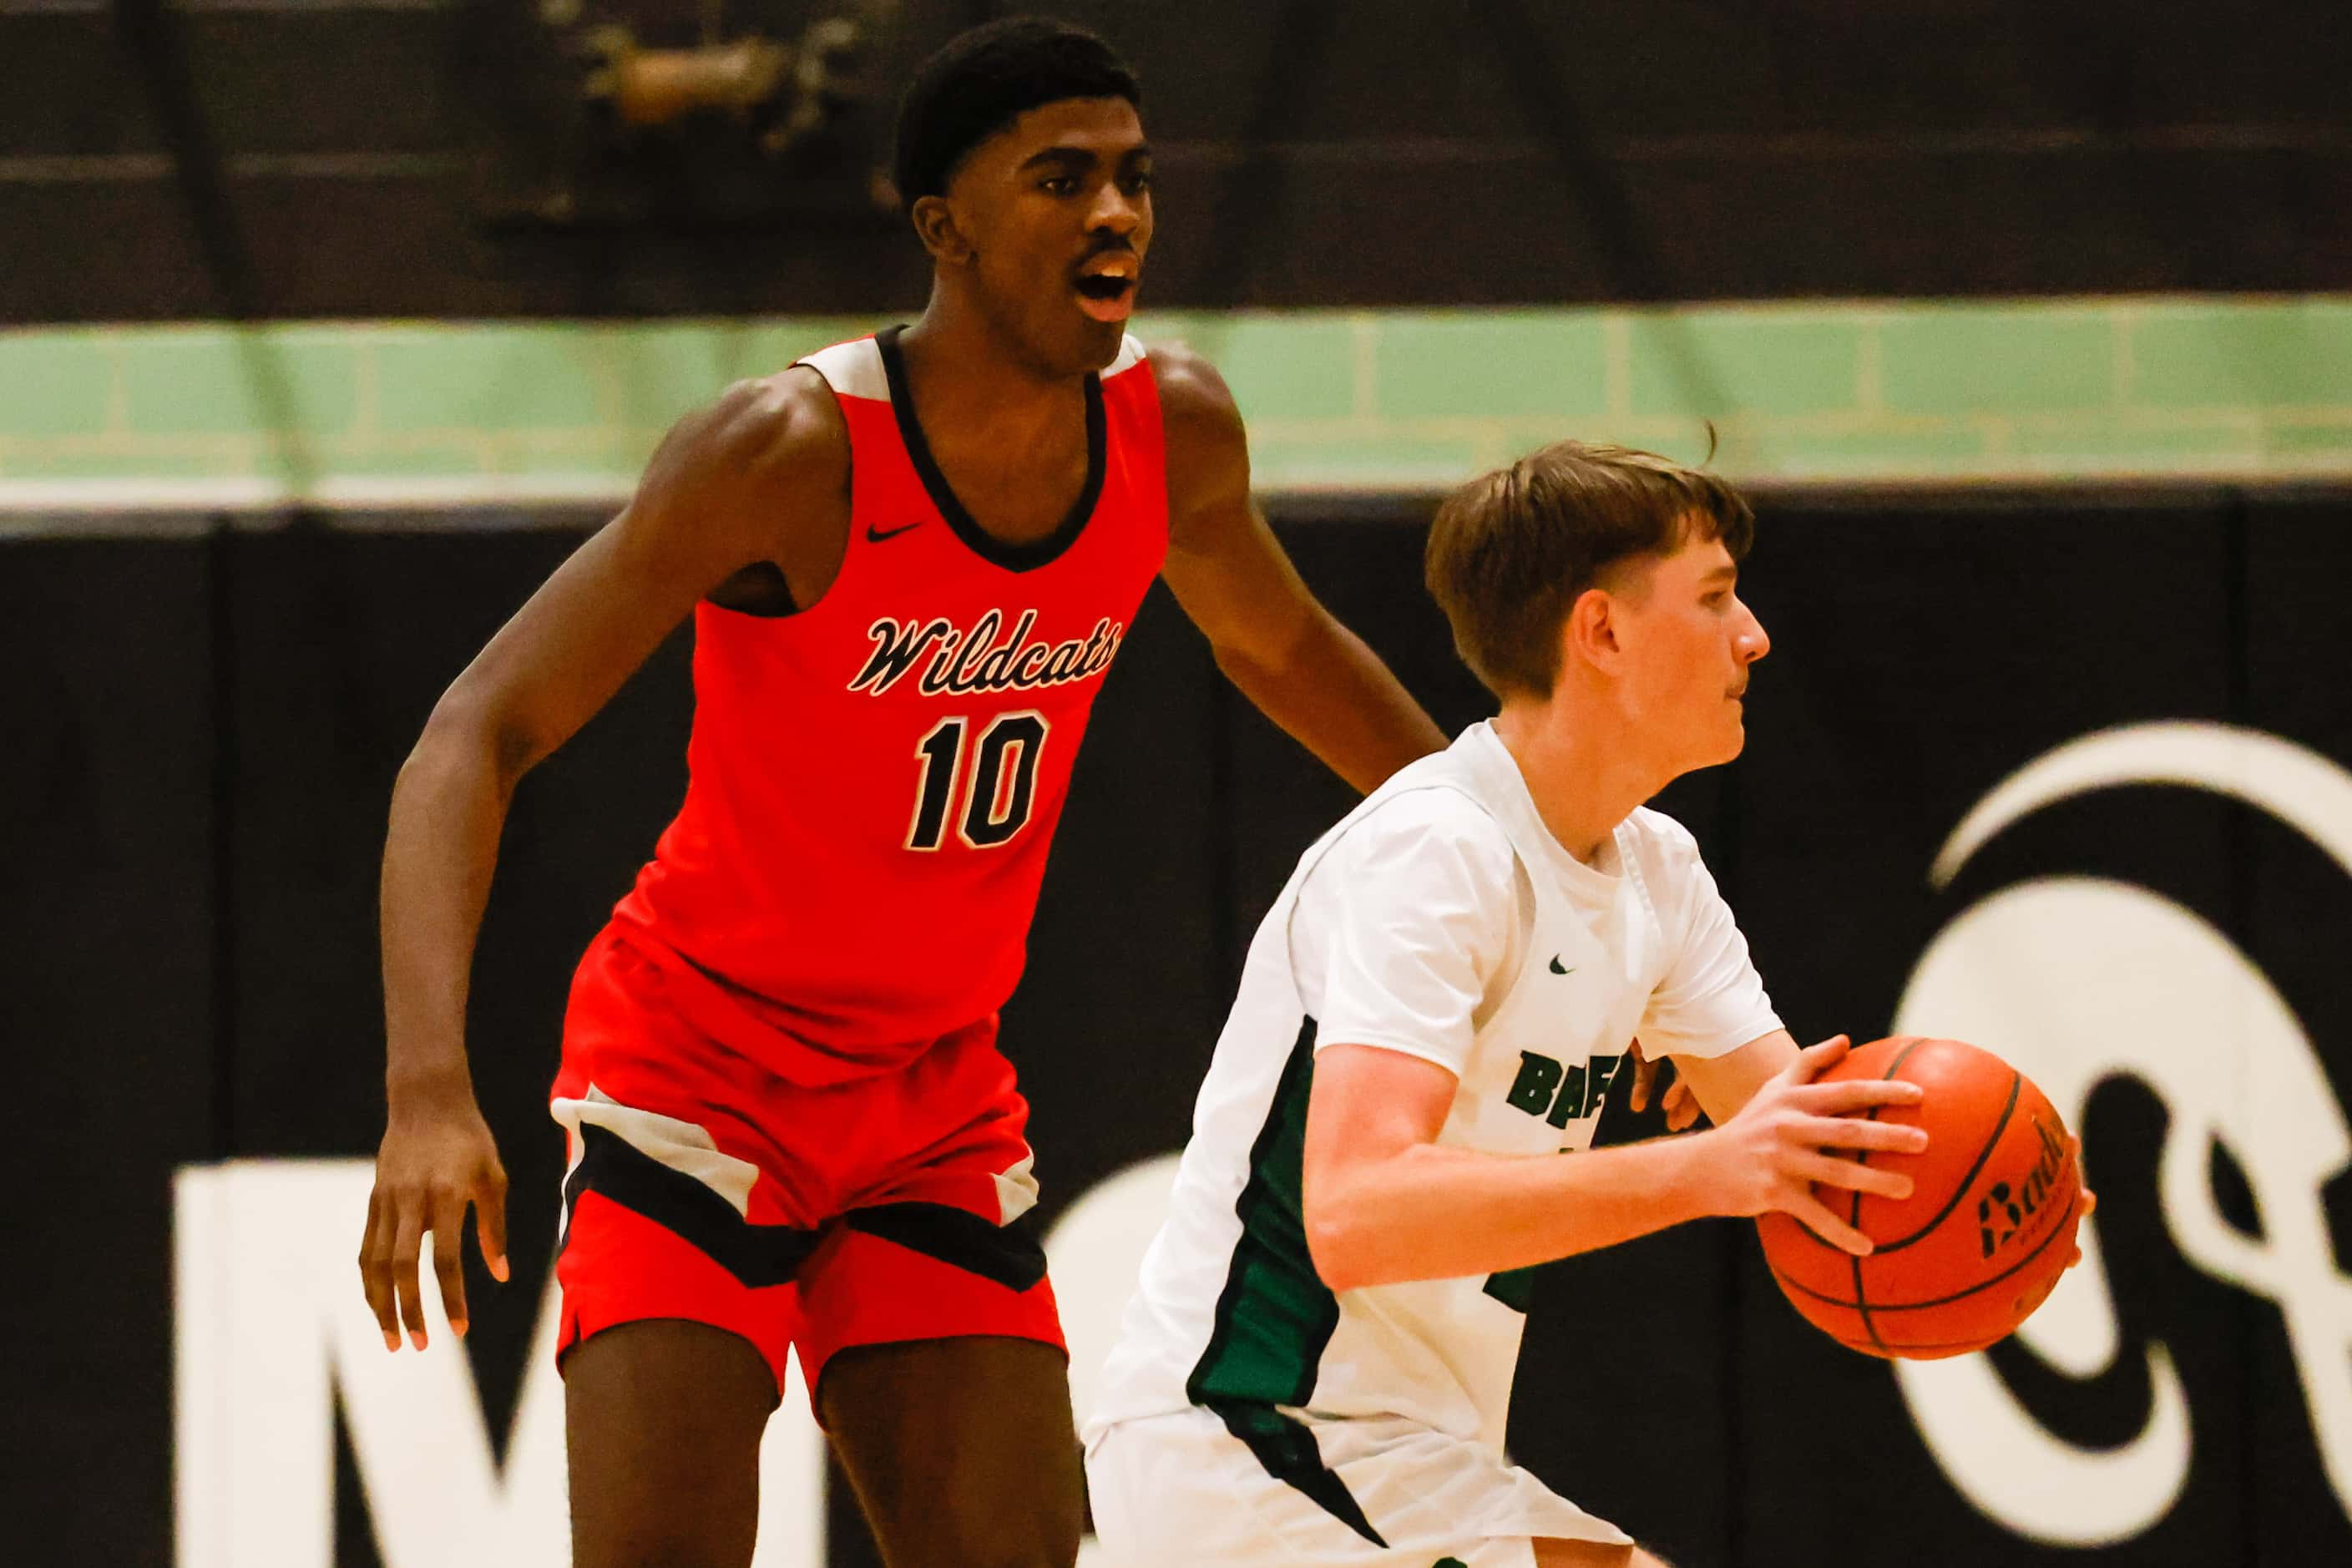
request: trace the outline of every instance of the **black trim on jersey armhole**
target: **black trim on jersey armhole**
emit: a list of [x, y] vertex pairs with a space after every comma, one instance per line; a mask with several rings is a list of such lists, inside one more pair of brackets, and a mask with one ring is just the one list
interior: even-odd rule
[[1024, 572], [1045, 566], [1061, 556], [1081, 535], [1099, 501], [1107, 473], [1107, 420], [1099, 375], [1088, 373], [1084, 384], [1087, 447], [1087, 475], [1073, 508], [1053, 532], [1028, 543], [1007, 542], [988, 533], [967, 510], [937, 465], [917, 416], [898, 340], [904, 324], [878, 331], [875, 340], [886, 374], [895, 421], [919, 479], [948, 526], [971, 551], [1008, 571]]

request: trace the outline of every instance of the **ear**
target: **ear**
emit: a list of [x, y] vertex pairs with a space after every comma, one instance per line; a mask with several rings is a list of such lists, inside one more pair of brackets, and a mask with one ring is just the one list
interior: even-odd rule
[[934, 195], [917, 198], [909, 216], [919, 238], [935, 261], [950, 266], [961, 266], [971, 258], [973, 247], [964, 233], [951, 202], [945, 196]]
[[1605, 673], [1614, 673], [1625, 657], [1622, 638], [1624, 607], [1606, 589], [1595, 587], [1583, 591], [1572, 604], [1562, 625], [1563, 658], [1587, 663]]

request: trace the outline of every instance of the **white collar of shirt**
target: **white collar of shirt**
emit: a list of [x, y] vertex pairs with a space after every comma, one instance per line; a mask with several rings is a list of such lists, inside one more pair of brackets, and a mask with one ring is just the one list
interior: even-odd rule
[[[1581, 861], [1561, 846], [1544, 822], [1518, 765], [1489, 721], [1482, 721], [1466, 730], [1455, 746], [1467, 768], [1478, 778], [1490, 803], [1507, 817], [1514, 839], [1537, 846], [1545, 855], [1547, 865], [1573, 893], [1602, 901], [1612, 900], [1623, 881], [1621, 874]], [[1622, 822], [1612, 831], [1611, 841], [1601, 853], [1602, 864], [1622, 868], [1628, 857], [1622, 839], [1627, 825]]]

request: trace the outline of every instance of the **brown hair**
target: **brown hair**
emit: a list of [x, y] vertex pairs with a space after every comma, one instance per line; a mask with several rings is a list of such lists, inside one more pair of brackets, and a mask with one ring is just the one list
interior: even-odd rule
[[1670, 555], [1693, 536], [1720, 539], [1735, 560], [1744, 558], [1753, 541], [1753, 514], [1748, 502], [1716, 475], [1681, 466], [1646, 451], [1562, 440], [1465, 484], [1446, 498], [1434, 518], [1425, 551], [1424, 583], [1451, 624], [1457, 652], [1496, 697], [1549, 695], [1559, 676], [1560, 625], [1580, 594], [1597, 585], [1611, 566], [1639, 557]]

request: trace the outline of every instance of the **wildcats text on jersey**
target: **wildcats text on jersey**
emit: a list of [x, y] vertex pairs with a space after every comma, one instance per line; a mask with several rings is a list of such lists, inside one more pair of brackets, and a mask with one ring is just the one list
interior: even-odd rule
[[925, 695], [1030, 689], [1076, 682], [1100, 673], [1111, 664], [1124, 634], [1124, 623], [1100, 618], [1087, 637], [1058, 642], [1030, 638], [1038, 612], [1025, 610], [1000, 645], [996, 640], [1004, 622], [1003, 613], [992, 608], [967, 631], [941, 616], [925, 622], [885, 616], [874, 621], [867, 631], [876, 647], [847, 689], [880, 696], [905, 677], [928, 654], [930, 659], [919, 682]]

